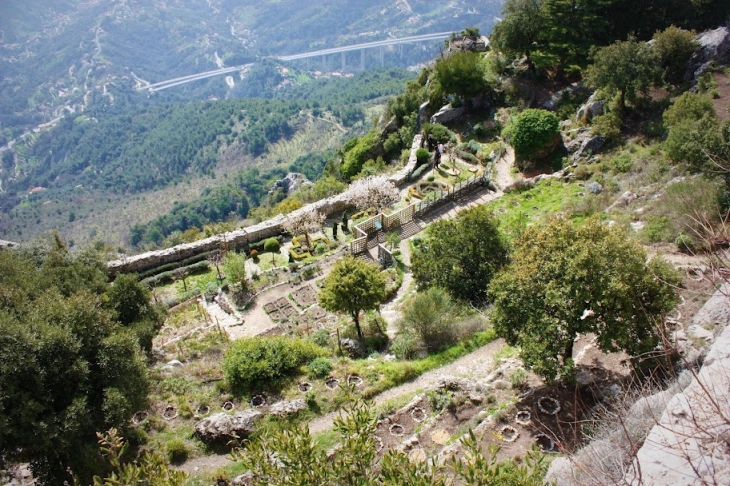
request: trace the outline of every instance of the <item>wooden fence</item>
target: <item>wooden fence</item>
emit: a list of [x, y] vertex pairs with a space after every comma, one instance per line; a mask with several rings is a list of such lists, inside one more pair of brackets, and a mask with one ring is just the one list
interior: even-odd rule
[[[482, 174], [473, 176], [466, 180], [458, 183], [446, 191], [441, 191], [437, 197], [414, 203], [389, 215], [381, 213], [354, 226], [354, 234], [355, 238], [350, 245], [351, 254], [359, 255], [368, 251], [368, 241], [373, 233], [380, 231], [392, 231], [448, 201], [457, 199], [480, 187], [488, 186], [490, 181], [486, 171]], [[381, 255], [379, 247], [379, 259]]]

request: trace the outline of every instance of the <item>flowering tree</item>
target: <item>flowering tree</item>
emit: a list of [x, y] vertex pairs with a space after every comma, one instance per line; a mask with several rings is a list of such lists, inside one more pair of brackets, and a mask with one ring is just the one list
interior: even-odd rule
[[346, 193], [348, 201], [360, 209], [367, 209], [374, 206], [378, 210], [391, 205], [400, 200], [400, 193], [397, 187], [389, 180], [384, 176], [369, 176], [364, 178], [358, 179], [352, 182]]
[[287, 215], [282, 227], [294, 236], [304, 234], [306, 239], [308, 248], [311, 248], [311, 243], [309, 237], [309, 233], [319, 230], [322, 226], [326, 216], [317, 210], [304, 209], [295, 211]]

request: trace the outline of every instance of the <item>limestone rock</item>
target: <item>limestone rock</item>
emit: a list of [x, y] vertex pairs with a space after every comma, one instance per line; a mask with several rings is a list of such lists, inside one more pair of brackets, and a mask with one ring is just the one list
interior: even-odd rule
[[296, 399], [287, 401], [281, 401], [271, 406], [270, 411], [271, 414], [277, 416], [285, 416], [297, 413], [298, 412], [307, 408], [307, 404], [303, 398]]
[[725, 26], [716, 29], [704, 32], [698, 35], [696, 39], [699, 45], [699, 47], [691, 57], [688, 63], [687, 71], [685, 75], [685, 81], [691, 81], [696, 80], [709, 66], [712, 61], [722, 65], [730, 64], [730, 29]]
[[366, 355], [366, 351], [359, 342], [354, 339], [348, 338], [344, 338], [340, 340], [340, 345], [343, 350], [346, 354], [352, 358], [361, 358]]
[[431, 123], [437, 123], [444, 124], [458, 119], [462, 117], [465, 113], [465, 107], [454, 108], [453, 109], [450, 104], [443, 107], [435, 114], [431, 118]]
[[293, 194], [297, 190], [303, 186], [311, 184], [311, 183], [303, 174], [291, 172], [287, 174], [284, 178], [276, 181], [269, 192], [269, 194], [280, 188], [285, 192], [287, 196]]
[[263, 418], [263, 414], [255, 410], [244, 410], [232, 415], [221, 412], [212, 415], [199, 422], [195, 427], [195, 434], [202, 440], [209, 443], [222, 442], [226, 442], [233, 439], [242, 439], [247, 437], [255, 431], [255, 424]]
[[605, 100], [596, 100], [594, 95], [592, 95], [585, 104], [581, 105], [578, 109], [576, 114], [577, 120], [584, 120], [591, 121], [594, 117], [599, 116], [604, 114], [605, 110]]
[[255, 484], [255, 478], [252, 471], [247, 471], [247, 472], [234, 478], [231, 482], [231, 486], [251, 486]]

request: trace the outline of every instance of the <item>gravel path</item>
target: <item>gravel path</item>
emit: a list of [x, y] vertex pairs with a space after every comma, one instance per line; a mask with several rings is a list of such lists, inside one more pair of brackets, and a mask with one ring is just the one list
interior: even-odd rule
[[[496, 352], [504, 346], [504, 340], [499, 339], [462, 357], [452, 363], [425, 373], [414, 380], [388, 390], [374, 397], [373, 402], [376, 406], [398, 397], [424, 390], [436, 384], [441, 380], [447, 377], [461, 377], [476, 378], [488, 375], [494, 367], [494, 357]], [[333, 419], [339, 415], [338, 410], [312, 420], [309, 425], [310, 434], [316, 434], [331, 429], [333, 425]]]

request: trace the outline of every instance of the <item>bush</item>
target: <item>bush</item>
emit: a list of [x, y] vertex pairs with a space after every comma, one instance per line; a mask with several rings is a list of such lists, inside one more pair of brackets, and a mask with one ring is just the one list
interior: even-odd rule
[[307, 365], [308, 371], [308, 375], [313, 378], [323, 378], [329, 375], [333, 367], [331, 361], [328, 359], [323, 357], [312, 359], [312, 361]]
[[454, 318], [454, 306], [451, 297], [446, 290], [436, 287], [432, 287], [424, 292], [419, 292], [405, 303], [403, 310], [403, 318], [401, 322], [401, 330], [416, 336], [421, 339], [429, 351], [436, 351], [455, 342], [456, 334], [453, 324]]
[[548, 154], [544, 152], [550, 152], [559, 138], [559, 120], [556, 115], [546, 110], [534, 109], [527, 109], [512, 119], [504, 131], [506, 136], [514, 148], [518, 161], [535, 158], [541, 158]]
[[418, 347], [418, 340], [412, 333], [400, 331], [393, 340], [390, 346], [390, 351], [400, 360], [406, 360], [416, 358]]
[[616, 113], [611, 112], [606, 114], [595, 117], [592, 122], [592, 132], [603, 137], [607, 143], [612, 143], [618, 141], [621, 135], [622, 120]]
[[166, 442], [165, 448], [169, 462], [173, 464], [179, 464], [186, 461], [189, 455], [189, 449], [187, 445], [183, 440], [178, 439], [174, 439]]
[[306, 341], [301, 339], [279, 336], [277, 337], [262, 337], [242, 339], [234, 343], [226, 354], [223, 363], [223, 370], [226, 381], [233, 389], [241, 391], [264, 388], [276, 385], [279, 380], [297, 372], [299, 367], [318, 357], [326, 356], [326, 351], [310, 341]]
[[632, 167], [633, 163], [631, 156], [627, 153], [621, 153], [611, 158], [609, 162], [609, 166], [613, 172], [618, 173], [626, 173], [630, 171]]
[[259, 253], [256, 249], [251, 249], [249, 253], [250, 258], [255, 259], [258, 257]]
[[430, 157], [430, 153], [427, 150], [423, 148], [419, 148], [416, 152], [416, 156], [417, 162], [419, 165], [424, 164], [428, 162]]
[[329, 347], [329, 342], [330, 338], [329, 331], [326, 329], [319, 329], [312, 334], [310, 338], [312, 342], [323, 348]]
[[278, 253], [280, 250], [280, 245], [279, 241], [275, 238], [270, 238], [265, 241], [264, 246], [264, 251], [271, 253]]
[[518, 368], [510, 375], [509, 380], [513, 388], [520, 390], [527, 388], [528, 384], [528, 376], [526, 371], [522, 368]]
[[431, 124], [424, 124], [423, 128], [425, 135], [431, 135], [432, 138], [438, 142], [445, 143], [452, 141], [456, 141], [456, 137], [448, 128], [443, 125], [436, 123]]

